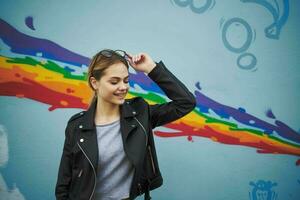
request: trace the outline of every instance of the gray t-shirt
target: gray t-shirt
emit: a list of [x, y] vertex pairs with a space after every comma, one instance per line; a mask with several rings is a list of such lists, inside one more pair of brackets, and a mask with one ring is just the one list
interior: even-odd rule
[[134, 172], [134, 169], [131, 163], [126, 156], [124, 151], [121, 133], [120, 128], [120, 119], [111, 123], [103, 125], [96, 125], [98, 145], [99, 155], [99, 163], [97, 175], [97, 183], [95, 193], [96, 200], [118, 200], [129, 197], [130, 188]]

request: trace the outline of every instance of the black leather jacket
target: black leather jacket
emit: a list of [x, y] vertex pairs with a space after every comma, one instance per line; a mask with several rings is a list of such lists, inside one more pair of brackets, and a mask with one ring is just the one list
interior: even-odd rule
[[[134, 199], [139, 195], [145, 193], [145, 199], [150, 199], [149, 195], [149, 191], [161, 186], [163, 182], [157, 159], [152, 130], [156, 127], [169, 123], [182, 117], [192, 111], [197, 104], [193, 95], [164, 65], [161, 60], [152, 71], [148, 75], [165, 93], [172, 101], [161, 104], [149, 105], [142, 97], [137, 97], [125, 100], [124, 104], [120, 105], [120, 117], [121, 131], [124, 148], [126, 154], [134, 166], [135, 170], [130, 192], [130, 199]], [[92, 200], [95, 192], [98, 161], [98, 151], [96, 129], [94, 122], [95, 113], [97, 102], [93, 102], [87, 111], [80, 112], [71, 117], [66, 127], [65, 134], [65, 140], [59, 169], [57, 182], [55, 190], [56, 200]]]

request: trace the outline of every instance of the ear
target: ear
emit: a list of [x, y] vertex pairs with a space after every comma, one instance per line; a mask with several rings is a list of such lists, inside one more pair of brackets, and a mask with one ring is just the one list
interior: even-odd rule
[[94, 77], [90, 77], [90, 80], [89, 80], [94, 90], [97, 90], [98, 85], [97, 87], [97, 81]]

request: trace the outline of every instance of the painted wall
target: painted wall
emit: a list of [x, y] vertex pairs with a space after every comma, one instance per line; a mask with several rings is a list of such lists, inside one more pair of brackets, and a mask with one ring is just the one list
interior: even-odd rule
[[[64, 137], [64, 130], [68, 119], [74, 114], [86, 108], [91, 94], [87, 84], [85, 75], [90, 58], [99, 50], [104, 48], [123, 49], [132, 53], [147, 52], [157, 61], [162, 60], [166, 65], [193, 93], [197, 100], [197, 107], [188, 115], [177, 121], [155, 129], [155, 140], [161, 169], [164, 179], [164, 186], [152, 192], [153, 199], [164, 199], [181, 200], [185, 199], [234, 200], [300, 200], [300, 135], [299, 131], [300, 113], [299, 99], [300, 77], [300, 38], [299, 17], [300, 1], [294, 0], [160, 0], [144, 1], [140, 0], [64, 1], [16, 0], [0, 2], [0, 188], [0, 199], [19, 200], [54, 200], [54, 190]], [[161, 103], [170, 99], [143, 73], [138, 73], [130, 70], [130, 93], [127, 97], [142, 96], [150, 103]]]

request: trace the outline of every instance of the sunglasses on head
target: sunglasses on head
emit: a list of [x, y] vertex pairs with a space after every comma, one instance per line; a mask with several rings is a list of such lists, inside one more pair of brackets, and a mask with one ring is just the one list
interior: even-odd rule
[[131, 56], [130, 56], [125, 52], [127, 51], [121, 50], [111, 50], [105, 49], [107, 50], [103, 50], [99, 52], [97, 56], [98, 58], [96, 59], [97, 61], [99, 57], [99, 55], [101, 55], [108, 58], [112, 57], [114, 55], [118, 56], [126, 60], [127, 62], [130, 58], [131, 60]]

